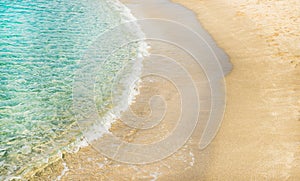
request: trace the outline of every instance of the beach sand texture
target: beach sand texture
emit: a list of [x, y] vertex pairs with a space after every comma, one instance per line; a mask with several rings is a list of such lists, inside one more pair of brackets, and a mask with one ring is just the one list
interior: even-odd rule
[[227, 106], [223, 124], [211, 148], [214, 153], [214, 157], [211, 161], [207, 173], [207, 180], [227, 180], [231, 179], [238, 180], [242, 178], [256, 180], [266, 179], [271, 180], [299, 180], [300, 176], [300, 121], [299, 117], [300, 79], [300, 11], [300, 2], [296, 0], [288, 1], [266, 1], [260, 0], [254, 1], [230, 0], [226, 1], [222, 0], [199, 1], [193, 0], [175, 0], [194, 11], [202, 24], [210, 33], [216, 41], [218, 45], [228, 53], [234, 66], [233, 71], [226, 77], [227, 93]]
[[[224, 119], [219, 132], [209, 147], [204, 150], [200, 151], [198, 147], [198, 135], [193, 135], [186, 145], [173, 155], [159, 162], [146, 165], [126, 165], [107, 159], [89, 146], [81, 149], [77, 154], [64, 154], [63, 159], [56, 162], [35, 175], [31, 180], [57, 179], [65, 169], [65, 173], [60, 179], [65, 180], [149, 180], [153, 179], [164, 180], [300, 180], [300, 122], [299, 118], [300, 96], [300, 2], [296, 0], [292, 0], [288, 2], [282, 1], [201, 0], [174, 0], [174, 2], [182, 4], [194, 11], [205, 29], [210, 33], [220, 47], [228, 54], [233, 65], [233, 69], [230, 74], [226, 76], [227, 102]], [[174, 112], [166, 120], [176, 116], [178, 96], [174, 87], [161, 80], [150, 82], [142, 82], [140, 93], [136, 100], [146, 99], [155, 92], [166, 96], [166, 100]], [[140, 142], [155, 140], [154, 133], [159, 138], [161, 133], [168, 132], [174, 125], [166, 123], [151, 131], [147, 133], [148, 137], [136, 130], [126, 128], [122, 123], [117, 121], [113, 126], [111, 130], [114, 134], [122, 136], [124, 140]], [[141, 114], [150, 113], [146, 105], [131, 105]], [[125, 1], [129, 7], [144, 2], [140, 1]], [[149, 12], [158, 16], [164, 13], [156, 12]], [[195, 78], [202, 72], [194, 72]], [[164, 50], [163, 45], [159, 45]]]

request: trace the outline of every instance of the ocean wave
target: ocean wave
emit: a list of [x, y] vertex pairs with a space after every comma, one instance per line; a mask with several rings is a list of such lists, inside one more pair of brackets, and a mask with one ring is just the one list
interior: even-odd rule
[[[1, 45], [0, 56], [5, 69], [1, 69], [1, 73], [5, 73], [1, 83], [1, 96], [7, 100], [1, 100], [0, 111], [1, 116], [7, 116], [7, 118], [0, 117], [1, 127], [9, 132], [13, 133], [13, 129], [23, 135], [1, 136], [1, 175], [0, 180], [10, 180], [28, 178], [52, 163], [63, 157], [63, 152], [74, 153], [88, 144], [78, 129], [74, 118], [68, 117], [72, 114], [68, 107], [70, 96], [70, 82], [72, 82], [72, 73], [78, 66], [78, 57], [101, 31], [99, 29], [108, 29], [107, 22], [101, 22], [101, 26], [97, 24], [98, 20], [95, 16], [99, 12], [93, 12], [91, 16], [84, 13], [86, 7], [90, 11], [99, 11], [98, 6], [93, 6], [94, 1], [82, 0], [82, 2], [75, 1], [69, 6], [62, 5], [57, 1], [45, 3], [32, 1], [25, 5], [12, 4], [8, 1], [0, 2], [1, 6], [5, 9], [2, 13], [10, 13], [15, 10], [20, 17], [28, 14], [28, 19], [20, 18], [12, 19], [17, 26], [10, 26], [8, 20], [3, 21], [0, 31], [11, 33], [7, 35], [3, 34], [5, 43]], [[139, 41], [137, 48], [137, 53], [133, 59], [131, 70], [133, 70], [122, 83], [126, 88], [123, 92], [117, 106], [102, 115], [102, 120], [106, 123], [104, 128], [107, 132], [116, 117], [131, 104], [138, 92], [136, 86], [128, 85], [134, 80], [138, 80], [141, 73], [143, 57], [148, 55], [148, 45], [143, 41]], [[112, 16], [108, 18], [120, 17], [120, 21], [114, 20], [113, 27], [121, 23], [132, 22], [136, 20], [128, 8], [116, 0], [111, 1], [101, 1], [102, 10], [110, 9], [116, 15], [104, 14], [100, 18]], [[40, 133], [23, 130], [22, 119], [26, 119], [29, 127], [34, 126]], [[144, 36], [137, 23], [133, 28], [137, 28], [139, 38], [143, 40]], [[11, 118], [19, 124], [4, 128]], [[13, 84], [6, 84], [10, 77], [15, 75]], [[66, 39], [65, 48], [59, 43], [60, 39]], [[31, 137], [35, 139], [33, 143], [23, 140]], [[69, 23], [68, 29], [57, 23]], [[59, 119], [54, 118], [51, 111], [55, 112]], [[16, 35], [13, 30], [7, 31], [7, 28], [15, 28]], [[96, 130], [104, 125], [94, 125]], [[37, 44], [32, 44], [32, 40], [38, 40]], [[17, 76], [21, 74], [27, 74], [22, 78]], [[32, 82], [28, 83], [27, 73]], [[39, 57], [35, 53], [40, 53], [43, 57]], [[17, 113], [8, 109], [17, 109]], [[19, 55], [23, 59], [16, 60]], [[23, 158], [19, 161], [15, 156]], [[85, 23], [83, 28], [79, 23]], [[76, 20], [80, 15], [81, 21]], [[92, 4], [86, 6], [81, 3]], [[48, 121], [46, 125], [42, 120]], [[76, 38], [82, 33], [82, 37]], [[41, 47], [39, 43], [45, 43]], [[48, 106], [52, 106], [50, 112]], [[37, 94], [39, 99], [35, 100]], [[16, 147], [15, 142], [20, 146]], [[98, 135], [95, 139], [102, 136]], [[17, 42], [8, 42], [13, 40]], [[18, 140], [21, 136], [22, 140]]]

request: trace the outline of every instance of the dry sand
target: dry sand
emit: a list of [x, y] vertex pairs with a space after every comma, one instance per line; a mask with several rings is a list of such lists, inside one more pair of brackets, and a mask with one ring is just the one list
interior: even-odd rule
[[[208, 148], [202, 151], [198, 150], [198, 138], [195, 134], [183, 148], [170, 157], [157, 163], [139, 166], [122, 164], [106, 158], [90, 147], [85, 147], [75, 154], [65, 154], [62, 160], [51, 165], [35, 176], [32, 180], [56, 179], [64, 169], [63, 162], [68, 168], [61, 180], [149, 180], [157, 178], [159, 180], [300, 180], [300, 122], [299, 118], [300, 74], [300, 17], [299, 12], [300, 4], [298, 0], [284, 1], [245, 1], [205, 0], [201, 1], [191, 0], [173, 0], [176, 2], [181, 3], [195, 12], [203, 26], [212, 36], [220, 47], [225, 50], [234, 66], [233, 71], [226, 77], [227, 95], [227, 105], [222, 126], [217, 136]], [[172, 107], [173, 113], [176, 113], [176, 108], [178, 96], [174, 88], [163, 81], [153, 79], [151, 83], [143, 81], [141, 89], [141, 93], [137, 100], [142, 99], [154, 93], [159, 93], [166, 96], [166, 100]], [[143, 142], [145, 138], [138, 130], [127, 128], [120, 122], [116, 122], [111, 130], [115, 134], [130, 142], [134, 141]], [[167, 124], [163, 124], [157, 128], [161, 134], [169, 131], [168, 119], [172, 120], [176, 114], [172, 114], [165, 119]], [[149, 112], [147, 105], [132, 105], [141, 115]], [[156, 131], [146, 133], [147, 138], [156, 138], [151, 136], [158, 132]], [[195, 72], [194, 75], [201, 75], [201, 72]]]
[[214, 155], [206, 174], [207, 180], [245, 180], [300, 180], [300, 118], [299, 114], [300, 104], [300, 2], [296, 0], [287, 1], [265, 0], [173, 0], [180, 3], [194, 11], [202, 24], [210, 33], [216, 41], [218, 45], [228, 53], [234, 66], [233, 70], [230, 75], [226, 77], [227, 93], [227, 106], [224, 120], [220, 131], [213, 143], [211, 149]]

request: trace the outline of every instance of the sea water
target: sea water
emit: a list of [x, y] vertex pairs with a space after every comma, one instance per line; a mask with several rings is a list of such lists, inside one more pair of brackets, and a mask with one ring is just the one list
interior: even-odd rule
[[[133, 17], [129, 14], [128, 10], [116, 1], [102, 0], [55, 0], [51, 1], [45, 0], [0, 0], [0, 7], [0, 138], [0, 180], [20, 178], [25, 174], [48, 162], [49, 158], [67, 147], [81, 137], [81, 133], [76, 123], [76, 119], [72, 111], [72, 89], [75, 73], [81, 68], [79, 62], [95, 39], [110, 28], [116, 26], [125, 21], [130, 21]], [[104, 64], [96, 79], [95, 95], [97, 94], [95, 101], [100, 116], [104, 115], [114, 107], [111, 103], [110, 96], [112, 79], [124, 65], [134, 66], [140, 48], [138, 44], [133, 43], [125, 46], [116, 51], [115, 56], [110, 56]], [[98, 52], [103, 56], [108, 52]], [[123, 100], [119, 99], [120, 105]], [[120, 95], [123, 90], [119, 90]]]

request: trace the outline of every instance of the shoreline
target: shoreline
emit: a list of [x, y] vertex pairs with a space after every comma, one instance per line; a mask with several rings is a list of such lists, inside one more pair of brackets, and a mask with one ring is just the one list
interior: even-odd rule
[[[33, 180], [41, 180], [51, 173], [65, 180], [81, 177], [89, 179], [96, 178], [105, 180], [110, 178], [114, 179], [131, 180], [143, 179], [174, 180], [182, 179], [225, 180], [254, 179], [293, 179], [300, 178], [299, 161], [300, 156], [299, 149], [299, 116], [297, 112], [298, 104], [296, 99], [299, 94], [299, 85], [297, 88], [297, 74], [299, 77], [299, 57], [295, 57], [294, 63], [281, 61], [279, 62], [273, 61], [273, 51], [260, 34], [249, 38], [249, 33], [258, 33], [252, 23], [235, 17], [240, 17], [244, 12], [236, 13], [234, 8], [225, 4], [222, 0], [210, 2], [203, 1], [199, 2], [191, 0], [187, 1], [174, 0], [174, 2], [181, 3], [195, 12], [205, 29], [207, 29], [216, 41], [218, 45], [228, 53], [234, 66], [233, 72], [226, 76], [227, 90], [227, 106], [223, 123], [219, 132], [212, 144], [198, 155], [197, 141], [192, 138], [179, 152], [162, 162], [139, 167], [132, 165], [126, 166], [108, 159], [101, 155], [90, 146], [83, 148], [76, 154], [63, 154], [63, 164], [58, 162], [48, 168]], [[117, 122], [111, 130], [115, 133], [126, 133], [126, 139], [130, 141], [138, 135], [135, 130], [125, 130], [121, 123]], [[188, 163], [183, 163], [175, 157], [183, 157]], [[64, 177], [60, 175], [65, 168], [69, 169]], [[144, 91], [149, 90], [149, 85], [144, 85]], [[286, 93], [286, 89], [293, 91], [292, 95]], [[280, 119], [284, 120], [286, 124], [275, 121]], [[152, 85], [161, 86], [161, 83], [156, 82]], [[174, 97], [170, 96], [168, 101], [173, 101]], [[284, 75], [284, 79], [274, 79]], [[284, 96], [289, 96], [288, 102]], [[147, 108], [142, 114], [147, 114]], [[246, 45], [240, 47], [241, 42]], [[188, 156], [191, 152], [195, 156]], [[150, 172], [141, 172], [145, 169]], [[295, 107], [297, 110], [289, 110]], [[231, 36], [226, 36], [227, 32]], [[253, 57], [258, 59], [253, 61]], [[287, 112], [286, 107], [290, 108]], [[286, 81], [291, 79], [295, 81]]]
[[[90, 146], [81, 149], [78, 153], [72, 154], [64, 154], [60, 161], [49, 166], [43, 171], [36, 174], [32, 180], [40, 180], [46, 177], [53, 179], [57, 178], [68, 179], [74, 179], [80, 176], [87, 179], [97, 178], [102, 179], [114, 178], [118, 180], [123, 179], [123, 172], [120, 171], [125, 169], [128, 174], [128, 179], [150, 178], [155, 179], [159, 176], [168, 176], [171, 172], [174, 180], [182, 171], [189, 170], [195, 164], [196, 157], [198, 157], [197, 153], [199, 139], [197, 138], [195, 141], [189, 140], [189, 145], [186, 145], [173, 155], [165, 160], [151, 164], [138, 167], [134, 165], [122, 164], [111, 160], [101, 155]], [[129, 142], [136, 141], [140, 143], [146, 143], [158, 141], [174, 128], [174, 120], [179, 118], [178, 112], [180, 112], [178, 105], [181, 105], [178, 101], [179, 97], [177, 92], [173, 85], [162, 80], [153, 78], [147, 82], [142, 82], [141, 94], [137, 96], [138, 104], [131, 106], [139, 114], [145, 116], [149, 114], [148, 99], [154, 95], [164, 95], [165, 101], [167, 101], [168, 107], [171, 110], [166, 114], [162, 124], [149, 131], [138, 131], [135, 129], [129, 128], [120, 121], [115, 122], [110, 130], [114, 134]], [[165, 3], [163, 7], [153, 2], [153, 4], [139, 3], [141, 9], [135, 9], [134, 13], [139, 14], [139, 18], [143, 18], [145, 14], [142, 15], [136, 12], [148, 8], [144, 5], [152, 5], [152, 8], [158, 7], [169, 12], [167, 12], [155, 15], [168, 19], [172, 19], [173, 13], [179, 11], [186, 14], [180, 18], [184, 18], [204, 36], [210, 38], [208, 34], [200, 27], [197, 20], [191, 12], [180, 5], [176, 5], [170, 2]], [[166, 55], [165, 54], [176, 59], [179, 58], [183, 61], [187, 59], [192, 59], [186, 53], [180, 52], [176, 46], [169, 47], [158, 42], [151, 42], [150, 47], [157, 47], [152, 49], [150, 53]], [[209, 91], [209, 87], [204, 83], [206, 80], [203, 70], [198, 70], [198, 66], [195, 62], [184, 66], [189, 70], [193, 71], [192, 76], [198, 83], [202, 91], [201, 96], [205, 98], [208, 94], [204, 87]], [[64, 177], [60, 177], [65, 165], [69, 170]], [[217, 57], [226, 56], [218, 49]], [[211, 46], [215, 46], [213, 39], [208, 39]], [[208, 113], [204, 112], [201, 119], [208, 117]], [[204, 101], [203, 104], [208, 110], [209, 104]], [[147, 10], [148, 16], [155, 11]], [[158, 66], [166, 67], [161, 64], [158, 64]], [[180, 172], [173, 171], [174, 169]], [[81, 168], [84, 167], [85, 171]], [[165, 0], [160, 2], [165, 2]]]

